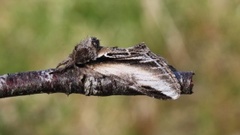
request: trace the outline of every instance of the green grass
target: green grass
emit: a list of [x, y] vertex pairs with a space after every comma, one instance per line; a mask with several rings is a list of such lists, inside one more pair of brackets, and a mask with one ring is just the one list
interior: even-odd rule
[[80, 95], [72, 95], [68, 96], [61, 94], [46, 95], [46, 94], [3, 99], [0, 100], [0, 135], [11, 134], [23, 135], [28, 134], [40, 135], [44, 134], [55, 135], [81, 134], [108, 135], [157, 135], [161, 134], [166, 135], [175, 134], [179, 135], [194, 134], [200, 135], [205, 134], [213, 135], [226, 134], [240, 134], [239, 108], [240, 104], [240, 74], [239, 70], [240, 64], [239, 60], [240, 56], [240, 13], [238, 1], [219, 1], [215, 0], [209, 1], [204, 0], [200, 1], [185, 0], [181, 1], [171, 0], [166, 1], [154, 0], [150, 1], [144, 0], [139, 1], [135, 0], [131, 1], [127, 0], [117, 1], [77, 0], [65, 1], [61, 0], [15, 1], [2, 0], [0, 6], [0, 74], [45, 69], [54, 67], [71, 52], [76, 43], [88, 36], [96, 36], [101, 39], [101, 43], [107, 46], [113, 46], [128, 47], [144, 41], [154, 52], [164, 57], [175, 67], [180, 70], [191, 70], [196, 71], [194, 91], [194, 95], [184, 96], [175, 101], [162, 101], [143, 96], [131, 97], [118, 96], [108, 97], [87, 97]]

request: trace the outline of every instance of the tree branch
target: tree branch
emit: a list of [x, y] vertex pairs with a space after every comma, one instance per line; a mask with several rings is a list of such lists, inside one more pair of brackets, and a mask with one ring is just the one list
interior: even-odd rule
[[84, 67], [82, 68], [73, 68], [63, 73], [52, 73], [55, 69], [51, 69], [39, 71], [34, 71], [12, 74], [7, 74], [0, 76], [0, 98], [17, 96], [37, 94], [44, 93], [64, 93], [68, 95], [73, 93], [80, 94], [96, 96], [122, 95], [143, 95], [136, 91], [131, 88], [131, 84], [117, 77], [111, 76], [106, 76], [99, 73], [95, 72], [90, 69]]

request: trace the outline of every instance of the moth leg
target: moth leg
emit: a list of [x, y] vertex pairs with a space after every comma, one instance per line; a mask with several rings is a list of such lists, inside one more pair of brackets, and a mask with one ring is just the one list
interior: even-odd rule
[[64, 60], [58, 64], [54, 72], [62, 72], [69, 68], [73, 67], [74, 64], [75, 66], [74, 62], [71, 57], [69, 57], [65, 60]]
[[63, 65], [67, 65], [67, 63], [69, 63], [72, 59], [68, 57], [68, 58], [59, 63], [56, 67], [57, 68], [58, 68]]

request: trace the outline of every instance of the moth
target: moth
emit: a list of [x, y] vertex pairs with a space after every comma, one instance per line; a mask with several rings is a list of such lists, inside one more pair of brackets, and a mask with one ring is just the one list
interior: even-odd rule
[[122, 79], [131, 83], [133, 89], [145, 95], [156, 98], [161, 99], [177, 99], [182, 94], [192, 94], [193, 83], [192, 78], [194, 74], [193, 72], [181, 72], [177, 71], [174, 67], [168, 64], [166, 60], [162, 57], [155, 54], [147, 47], [145, 43], [141, 43], [129, 48], [109, 47], [104, 47], [100, 45], [100, 41], [95, 37], [88, 37], [75, 46], [73, 52], [69, 55], [67, 59], [58, 64], [55, 72], [63, 72], [70, 68], [78, 68], [82, 66], [89, 68], [97, 72], [107, 76], [112, 76], [119, 77]]

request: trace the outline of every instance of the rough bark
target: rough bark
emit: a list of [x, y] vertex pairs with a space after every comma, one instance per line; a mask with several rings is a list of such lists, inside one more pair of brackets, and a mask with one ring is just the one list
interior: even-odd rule
[[7, 74], [0, 76], [0, 98], [17, 96], [37, 94], [44, 93], [64, 93], [68, 95], [74, 93], [79, 94], [83, 94], [88, 96], [92, 95], [93, 96], [98, 96], [121, 95], [143, 95], [132, 88], [130, 83], [119, 78], [115, 76], [106, 76], [99, 73], [95, 72], [90, 69], [84, 67], [82, 68], [74, 68], [70, 69], [63, 73], [52, 73], [54, 69], [43, 70], [39, 71], [33, 71], [11, 74]]

